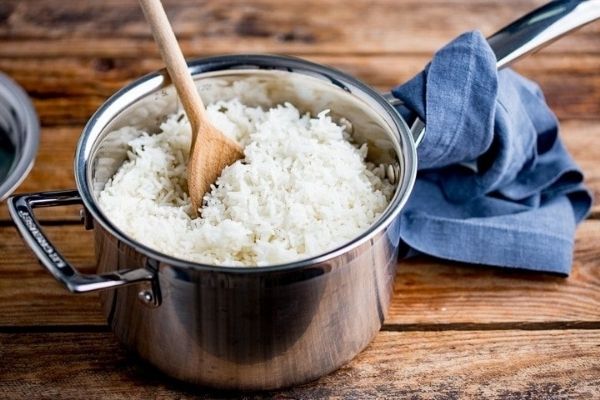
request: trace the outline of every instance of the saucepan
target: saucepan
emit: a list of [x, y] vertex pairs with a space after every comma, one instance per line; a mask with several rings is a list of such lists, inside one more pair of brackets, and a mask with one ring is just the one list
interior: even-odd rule
[[[295, 58], [270, 55], [232, 55], [190, 61], [189, 68], [206, 102], [238, 95], [250, 105], [266, 106], [288, 101], [305, 111], [316, 113], [329, 108], [333, 116], [349, 119], [356, 142], [370, 144], [368, 158], [373, 162], [386, 164], [388, 178], [397, 185], [389, 206], [369, 230], [353, 240], [324, 254], [292, 263], [255, 268], [223, 267], [189, 262], [160, 253], [137, 242], [118, 229], [98, 206], [98, 194], [126, 157], [126, 140], [113, 132], [120, 127], [130, 125], [151, 129], [177, 108], [177, 97], [164, 70], [142, 77], [119, 91], [100, 107], [85, 127], [77, 147], [74, 169], [77, 189], [14, 196], [9, 201], [10, 213], [21, 235], [47, 270], [71, 292], [101, 291], [101, 301], [108, 323], [119, 339], [143, 358], [173, 377], [198, 384], [227, 389], [271, 389], [307, 382], [339, 368], [367, 346], [382, 326], [390, 301], [399, 252], [399, 215], [411, 192], [417, 173], [417, 146], [425, 130], [424, 121], [407, 121], [397, 111], [398, 101], [387, 95], [380, 94], [354, 78], [332, 68]], [[600, 17], [600, 0], [553, 2], [531, 13], [489, 38], [501, 68], [578, 27]], [[33, 213], [34, 208], [62, 206], [82, 203], [84, 227], [94, 231], [97, 274], [82, 274], [65, 259], [45, 235]], [[241, 85], [262, 85], [266, 90], [263, 100], [243, 99], [243, 92], [235, 89]]]

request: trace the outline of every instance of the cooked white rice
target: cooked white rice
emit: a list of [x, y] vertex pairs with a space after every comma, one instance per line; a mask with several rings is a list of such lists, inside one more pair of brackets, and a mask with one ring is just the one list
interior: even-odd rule
[[119, 228], [138, 241], [163, 253], [182, 259], [217, 265], [238, 266], [263, 266], [288, 262], [323, 253], [354, 238], [367, 229], [385, 209], [395, 188], [383, 176], [383, 169], [366, 162], [367, 145], [355, 146], [343, 126], [334, 123], [326, 110], [313, 118], [308, 114], [303, 115], [290, 103], [266, 110], [244, 106], [236, 99], [208, 105], [208, 115], [215, 126], [245, 147], [245, 158], [226, 168], [210, 192], [205, 196], [200, 219], [190, 219], [191, 205], [187, 194], [186, 167], [191, 137], [189, 123], [182, 112], [168, 116], [157, 134], [138, 131], [132, 127], [123, 128], [122, 135], [136, 135], [129, 143], [128, 158], [106, 185], [98, 198], [102, 209]]

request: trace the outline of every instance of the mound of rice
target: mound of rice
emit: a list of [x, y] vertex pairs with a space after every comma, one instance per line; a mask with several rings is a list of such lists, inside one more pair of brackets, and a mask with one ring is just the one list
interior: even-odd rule
[[384, 169], [366, 162], [367, 147], [353, 145], [344, 127], [333, 122], [326, 110], [313, 118], [309, 114], [303, 115], [290, 103], [265, 110], [246, 106], [235, 100], [214, 103], [207, 107], [208, 115], [215, 126], [245, 147], [245, 158], [226, 168], [210, 192], [205, 196], [200, 218], [190, 219], [191, 205], [187, 195], [186, 168], [191, 137], [189, 123], [182, 112], [171, 115], [161, 124], [159, 133], [151, 135], [131, 127], [123, 128], [123, 134], [135, 134], [135, 139], [129, 141], [128, 158], [106, 185], [99, 197], [100, 206], [109, 218], [123, 231], [138, 241], [163, 253], [182, 259], [215, 265], [238, 266], [264, 266], [294, 261], [323, 253], [354, 238], [367, 229], [385, 209], [395, 188], [384, 177]]

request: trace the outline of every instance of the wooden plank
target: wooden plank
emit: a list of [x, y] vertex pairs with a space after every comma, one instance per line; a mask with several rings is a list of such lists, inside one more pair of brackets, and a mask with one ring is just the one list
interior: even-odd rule
[[[369, 347], [351, 362], [339, 370], [312, 383], [286, 390], [243, 394], [245, 399], [275, 398], [280, 399], [306, 399], [329, 398], [333, 399], [474, 398], [500, 398], [505, 399], [528, 398], [597, 398], [600, 394], [600, 330], [571, 330], [533, 331], [505, 330], [507, 331], [381, 332]], [[131, 357], [109, 332], [93, 332], [53, 333], [0, 333], [0, 375], [2, 379], [0, 390], [6, 398], [17, 399], [44, 398], [79, 398], [83, 392], [86, 398], [119, 399], [126, 398], [176, 398], [180, 399], [239, 398], [241, 393], [225, 393], [184, 384], [168, 378], [136, 357]]]
[[428, 257], [424, 257], [401, 264], [395, 282], [394, 294], [386, 324], [492, 324], [553, 321], [600, 321], [600, 297], [597, 293], [600, 286], [600, 221], [589, 221], [583, 223], [577, 231], [573, 269], [570, 277], [566, 278], [535, 272], [509, 270], [438, 261]]
[[[458, 1], [446, 2], [434, 1], [354, 0], [351, 7], [343, 0], [309, 0], [300, 2], [272, 0], [229, 1], [193, 2], [166, 1], [165, 6], [186, 54], [236, 52], [282, 52], [331, 54], [352, 53], [372, 54], [376, 53], [423, 52], [429, 53], [459, 33], [478, 28], [486, 34], [491, 34], [502, 26], [545, 2], [540, 0], [494, 2], [490, 0], [470, 2]], [[92, 0], [76, 2], [50, 1], [23, 1], [13, 0], [3, 2], [0, 17], [1, 57], [44, 55], [42, 56], [84, 55], [121, 56], [137, 58], [157, 53], [149, 31], [135, 0], [97, 2]], [[580, 32], [557, 43], [549, 52], [577, 52], [598, 51], [597, 40], [600, 29], [599, 25], [591, 25]]]
[[[38, 263], [33, 254], [25, 245], [13, 227], [0, 227], [0, 299], [0, 325], [17, 325], [90, 324], [102, 325], [106, 322], [101, 314], [99, 300], [97, 294], [72, 295], [57, 282]], [[52, 226], [46, 228], [47, 233], [68, 260], [84, 272], [94, 272], [93, 237], [92, 232], [84, 230], [82, 226]]]
[[600, 148], [598, 145], [600, 142], [600, 123], [587, 122], [581, 121], [570, 121], [561, 124], [561, 134], [567, 148], [577, 163], [584, 173], [586, 183], [594, 198], [594, 205], [593, 203], [591, 218], [596, 218], [600, 216], [600, 166], [598, 162], [600, 159]]
[[[70, 58], [48, 59], [0, 58], [0, 70], [10, 75], [26, 89], [33, 100], [43, 125], [84, 125], [101, 103], [126, 84], [138, 77], [161, 68], [163, 64], [159, 59], [151, 57], [142, 60], [118, 58]], [[551, 106], [560, 118], [598, 118], [600, 114], [600, 74], [597, 67], [600, 63], [600, 52], [596, 54], [584, 54], [576, 56], [569, 56], [541, 53], [521, 62], [517, 67], [520, 72], [540, 83]], [[307, 56], [312, 61], [332, 66], [355, 76], [381, 91], [386, 91], [409, 79], [421, 70], [430, 59], [430, 55], [359, 56], [326, 56]]]
[[[73, 159], [78, 139], [82, 128], [78, 127], [48, 127], [43, 129], [39, 151], [34, 168], [16, 193], [53, 190], [75, 188], [73, 173]], [[593, 192], [596, 199], [600, 200], [600, 170], [597, 161], [600, 157], [600, 122], [596, 120], [586, 121], [576, 120], [562, 121], [562, 136], [566, 145], [585, 172], [587, 184]], [[46, 221], [79, 221], [79, 206], [38, 210], [40, 218]], [[8, 221], [9, 219], [4, 201], [0, 206], [0, 221]], [[600, 211], [600, 201], [595, 201], [594, 216]]]
[[[488, 324], [492, 327], [504, 324], [533, 324], [551, 322], [561, 323], [565, 326], [575, 326], [582, 323], [600, 322], [600, 247], [600, 221], [585, 221], [580, 228], [577, 235], [573, 274], [567, 279], [538, 273], [490, 268], [438, 261], [426, 257], [402, 262], [395, 282], [394, 295], [386, 322], [387, 326], [409, 326], [417, 324], [427, 324], [441, 329], [450, 325]], [[77, 295], [68, 293], [40, 266], [12, 227], [0, 227], [0, 326], [18, 326], [84, 324], [105, 325], [95, 294]], [[93, 272], [93, 236], [79, 225], [47, 226], [49, 235], [72, 263], [85, 271]]]

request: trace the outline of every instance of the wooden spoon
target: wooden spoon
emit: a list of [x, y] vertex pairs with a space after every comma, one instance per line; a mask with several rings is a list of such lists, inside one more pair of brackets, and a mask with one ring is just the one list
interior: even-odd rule
[[204, 194], [210, 190], [210, 185], [215, 182], [224, 168], [239, 159], [243, 158], [243, 149], [234, 141], [230, 139], [212, 125], [208, 119], [204, 105], [195, 85], [175, 36], [160, 0], [139, 0], [142, 9], [149, 24], [170, 77], [176, 89], [191, 126], [192, 136], [190, 155], [187, 168], [188, 190], [191, 200], [194, 218], [196, 216]]

